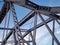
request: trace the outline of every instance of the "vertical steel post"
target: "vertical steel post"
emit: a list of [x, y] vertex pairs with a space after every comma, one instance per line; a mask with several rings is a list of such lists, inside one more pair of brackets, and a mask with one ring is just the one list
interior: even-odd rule
[[[33, 45], [36, 45], [35, 38], [36, 40], [36, 28], [33, 32]], [[37, 24], [37, 12], [35, 12], [34, 21], [34, 26], [38, 25]]]
[[[53, 35], [55, 31], [55, 20], [53, 20]], [[52, 37], [52, 45], [54, 45], [54, 37]]]
[[16, 38], [15, 31], [16, 30], [13, 30], [13, 34], [14, 40], [14, 45], [18, 45]]

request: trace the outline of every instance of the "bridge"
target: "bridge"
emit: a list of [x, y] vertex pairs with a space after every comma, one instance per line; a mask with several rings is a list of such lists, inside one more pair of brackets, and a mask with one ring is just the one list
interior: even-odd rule
[[[0, 24], [4, 23], [4, 27], [2, 27], [0, 26], [0, 30], [3, 30], [3, 37], [2, 37], [3, 38], [2, 41], [0, 41], [1, 45], [7, 45], [9, 44], [12, 43], [13, 45], [38, 45], [36, 44], [36, 34], [37, 34], [37, 29], [40, 28], [40, 27], [45, 26], [47, 30], [50, 34], [52, 38], [51, 40], [52, 40], [52, 44], [51, 45], [54, 45], [54, 42], [56, 42], [57, 45], [60, 45], [60, 43], [56, 36], [55, 36], [55, 31], [56, 29], [55, 29], [56, 27], [55, 27], [56, 24], [55, 22], [57, 22], [60, 25], [60, 22], [59, 21], [60, 21], [60, 15], [57, 14], [60, 14], [60, 7], [49, 7], [49, 6], [40, 6], [40, 5], [38, 5], [33, 2], [29, 0], [5, 0], [0, 2], [4, 2], [3, 6], [2, 7], [0, 12]], [[31, 10], [26, 16], [22, 18], [20, 21], [18, 21], [18, 18], [15, 10], [14, 4], [16, 4], [16, 5], [26, 8], [27, 9]], [[24, 26], [23, 29], [20, 27], [23, 26], [26, 22], [29, 22], [29, 21], [31, 18], [35, 18], [33, 19], [34, 22], [33, 23], [34, 25], [31, 25], [32, 27], [28, 29], [24, 29]], [[12, 28], [9, 28], [10, 16], [12, 17], [14, 24], [13, 24], [14, 26]], [[53, 24], [52, 24], [52, 29], [49, 27], [48, 23], [53, 22]], [[13, 35], [13, 38], [14, 40], [11, 41], [8, 41], [11, 35], [12, 36]], [[37, 24], [39, 22], [37, 21], [38, 17], [40, 18], [41, 22], [39, 24]], [[7, 15], [8, 12], [10, 11], [10, 13], [11, 15]], [[45, 17], [44, 16], [47, 16], [48, 18], [47, 19], [44, 19]], [[27, 41], [25, 37], [29, 37]], [[8, 19], [8, 24], [6, 20]], [[6, 36], [4, 32], [6, 31]], [[3, 22], [5, 18], [5, 22]], [[7, 23], [7, 26], [6, 23]], [[43, 15], [45, 15], [43, 16]], [[7, 17], [7, 16], [9, 16]], [[12, 16], [11, 15], [12, 15]], [[29, 25], [29, 24], [28, 24]], [[8, 31], [9, 31], [9, 32]], [[8, 33], [7, 33], [8, 32]], [[42, 45], [43, 45], [43, 44]]]

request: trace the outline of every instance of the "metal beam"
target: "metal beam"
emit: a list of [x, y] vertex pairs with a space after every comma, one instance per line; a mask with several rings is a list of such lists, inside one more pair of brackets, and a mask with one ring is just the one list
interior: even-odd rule
[[9, 2], [5, 2], [1, 10], [0, 15], [0, 23], [1, 23], [9, 10], [10, 7], [9, 4], [10, 6]]
[[[19, 22], [19, 26], [23, 25], [23, 24], [33, 17], [35, 12], [33, 11], [32, 11], [27, 15], [20, 21]], [[6, 43], [4, 42], [7, 41], [10, 36], [12, 35], [13, 31], [12, 29], [2, 42], [2, 43]], [[13, 26], [13, 28], [14, 28], [14, 27]]]
[[[16, 30], [13, 28], [6, 28], [0, 27], [0, 30]], [[21, 29], [20, 28], [21, 32], [25, 32], [29, 29]]]
[[[20, 1], [18, 0], [18, 1], [17, 0], [11, 1], [17, 3], [17, 4], [21, 4], [22, 2], [25, 2], [24, 5], [25, 5], [25, 7], [27, 7], [31, 9], [33, 8], [34, 10], [40, 10], [40, 13], [45, 14], [47, 15], [50, 16], [50, 15], [48, 15], [48, 14], [51, 14], [52, 11], [50, 11], [50, 10], [53, 10], [54, 9], [55, 10], [55, 9], [60, 9], [60, 7], [52, 7], [52, 8], [51, 7], [47, 7], [47, 6], [40, 6], [30, 1], [25, 2], [26, 0]], [[7, 2], [4, 5], [0, 14], [1, 15], [0, 17], [2, 18], [0, 19], [0, 24], [8, 11], [10, 7], [9, 6], [7, 6], [7, 4], [6, 4]], [[55, 17], [56, 14], [53, 14], [53, 15]], [[60, 17], [57, 16], [60, 19]], [[8, 5], [10, 4], [8, 3]], [[50, 12], [48, 12], [49, 10]], [[21, 3], [18, 3], [21, 2]], [[29, 7], [32, 7], [32, 8]], [[31, 5], [33, 5], [31, 6]], [[36, 6], [34, 7], [34, 6]], [[44, 10], [46, 10], [44, 11]], [[46, 12], [44, 13], [44, 12]], [[47, 13], [49, 13], [47, 14]], [[23, 6], [23, 5], [22, 5]], [[6, 10], [7, 10], [7, 11]], [[57, 11], [56, 11], [57, 12]], [[60, 11], [59, 11], [60, 12]]]
[[54, 13], [46, 11], [42, 11], [36, 10], [36, 12], [40, 12], [40, 13], [45, 15], [46, 16], [50, 17], [57, 20], [57, 19], [60, 20], [60, 16]]
[[[32, 36], [33, 34], [32, 41], [33, 41], [32, 45], [36, 45], [35, 38], [36, 40], [36, 29], [34, 30]], [[36, 11], [34, 18], [34, 26], [38, 25], [37, 24], [37, 13]]]
[[[34, 13], [31, 14], [23, 18], [19, 23], [20, 27], [22, 25], [27, 21], [34, 16]], [[7, 40], [10, 36], [12, 34], [12, 30], [7, 36], [6, 39], [4, 39], [3, 41], [4, 43], [4, 40]]]
[[[55, 20], [53, 20], [53, 35], [55, 32]], [[54, 45], [54, 37], [52, 37], [52, 45]]]
[[[23, 38], [28, 34], [35, 29], [38, 28], [44, 25], [43, 21], [42, 23], [41, 23], [37, 25], [36, 24], [36, 28], [35, 27], [35, 26], [32, 28], [27, 31], [28, 32], [24, 34], [23, 37]], [[2, 42], [3, 43], [5, 43], [5, 40], [6, 42], [11, 35], [13, 31], [10, 31], [8, 35], [6, 37]], [[46, 20], [46, 23], [48, 23], [52, 21], [54, 19], [50, 18]]]
[[[23, 25], [24, 23], [34, 16], [34, 11], [32, 14], [31, 12], [26, 16], [19, 22], [19, 26]], [[8, 40], [8, 39], [11, 35], [13, 31], [10, 31], [9, 33], [3, 41], [4, 42]]]
[[[23, 36], [23, 38], [32, 31], [44, 25], [44, 23], [42, 22], [37, 25], [28, 30]], [[48, 23], [52, 21], [54, 19], [50, 18], [46, 20], [46, 23]]]
[[33, 11], [32, 11], [26, 15], [23, 19], [19, 21], [19, 26], [21, 26], [26, 22], [33, 17], [35, 12]]
[[[13, 1], [12, 2], [20, 6], [33, 10], [39, 10], [50, 11], [51, 7], [44, 6], [40, 6], [28, 0], [22, 0], [24, 1], [19, 0], [21, 1], [15, 1], [17, 2]], [[25, 3], [22, 3], [23, 2]]]
[[[23, 4], [18, 2], [15, 2], [15, 4], [22, 6], [32, 10], [38, 10], [41, 14], [44, 14], [47, 16], [54, 18], [54, 19], [60, 19], [60, 16], [56, 15], [56, 13], [60, 13], [60, 7], [47, 7], [47, 6], [40, 6], [28, 0]], [[59, 9], [57, 10], [57, 9]], [[55, 10], [53, 11], [53, 10]], [[56, 10], [57, 10], [57, 11]], [[59, 10], [59, 11], [58, 11]]]
[[[12, 35], [13, 31], [10, 31], [9, 33], [2, 42], [3, 43], [8, 40], [8, 38]], [[22, 37], [25, 37], [29, 32], [33, 31], [34, 28], [35, 30], [35, 27], [32, 28], [27, 31], [27, 33]], [[52, 21], [54, 19], [51, 18], [50, 20], [50, 18], [46, 20], [46, 23], [48, 23]], [[45, 24], [41, 23], [39, 24], [38, 24], [36, 28], [41, 27], [42, 26]]]
[[[13, 0], [13, 1], [11, 0], [13, 2], [21, 6], [26, 7], [33, 10], [40, 10], [40, 13], [47, 15], [47, 16], [50, 16], [50, 17], [53, 16], [53, 17], [57, 17], [58, 19], [60, 19], [60, 17], [58, 15], [55, 14], [51, 14], [52, 11], [49, 10], [53, 10], [53, 9], [55, 10], [55, 9], [60, 9], [60, 7], [47, 7], [47, 6], [40, 6], [30, 1], [23, 0], [23, 1], [20, 0]], [[2, 22], [3, 19], [8, 11], [10, 7], [9, 6], [7, 7], [7, 4], [4, 4], [3, 8], [2, 8], [2, 11], [4, 11], [0, 14], [1, 16], [0, 17], [3, 17], [1, 18], [0, 22]], [[22, 2], [24, 2], [24, 4], [22, 4]], [[5, 12], [4, 14], [3, 12]], [[49, 15], [50, 13], [51, 15]], [[8, 1], [9, 2], [9, 0]], [[30, 8], [30, 7], [32, 7]], [[7, 9], [8, 8], [8, 10]], [[7, 0], [6, 0], [7, 1]], [[21, 2], [21, 3], [20, 3]], [[9, 4], [9, 3], [8, 3]], [[5, 6], [6, 5], [6, 6]], [[32, 5], [32, 6], [31, 6]], [[7, 8], [6, 8], [7, 7]], [[5, 8], [6, 8], [6, 9]], [[7, 11], [6, 11], [7, 10]], [[49, 11], [50, 11], [50, 12]]]
[[0, 30], [15, 30], [12, 28], [6, 28], [0, 27]]
[[[23, 24], [34, 16], [34, 10], [33, 13], [31, 12], [26, 16], [19, 22], [19, 26], [23, 25]], [[13, 31], [10, 31], [9, 33], [3, 41], [3, 42], [7, 41], [10, 36], [12, 35]]]
[[[14, 43], [14, 41], [12, 39], [11, 41], [7, 41], [7, 44]], [[27, 43], [25, 42], [29, 43], [33, 41], [32, 40], [30, 41], [26, 41], [23, 43]], [[0, 41], [1, 44], [3, 42], [1, 41]], [[22, 41], [19, 42], [22, 43]], [[18, 41], [17, 40], [17, 42], [18, 42]]]
[[[60, 7], [52, 7], [44, 6], [40, 6], [28, 0], [22, 0], [24, 1], [19, 0], [21, 1], [15, 1], [17, 2], [13, 1], [13, 2], [18, 5], [25, 7], [32, 10], [41, 10], [39, 11], [43, 10], [41, 11], [47, 11], [55, 13], [60, 13]], [[22, 3], [23, 2], [25, 3]]]
[[[27, 18], [26, 17], [24, 18], [23, 21], [21, 20], [21, 22], [19, 23], [21, 27], [21, 25], [23, 25], [26, 21], [28, 21], [30, 18], [33, 17], [34, 15], [33, 16], [31, 15], [31, 17], [29, 16], [29, 18], [27, 17]], [[12, 32], [10, 32], [5, 40], [2, 41], [5, 42], [10, 36], [12, 34]], [[43, 8], [43, 9], [40, 9], [40, 7], [39, 8], [40, 10], [46, 10], [42, 6], [41, 8]], [[34, 4], [32, 7], [33, 7], [33, 10], [34, 8], [36, 9], [38, 9], [38, 8], [35, 8]], [[55, 14], [54, 15], [55, 17], [58, 19], [58, 17], [59, 17], [60, 20], [60, 17], [59, 16], [57, 17], [55, 16]], [[3, 20], [4, 17], [5, 17], [5, 13], [2, 19]], [[44, 12], [44, 11], [41, 11], [41, 12]], [[47, 12], [51, 14], [50, 12]], [[28, 6], [27, 6], [28, 7]], [[38, 6], [37, 6], [38, 7]], [[32, 9], [32, 8], [31, 8]], [[48, 10], [47, 10], [48, 11]], [[50, 11], [50, 10], [49, 10]], [[2, 13], [3, 14], [3, 13]], [[49, 16], [50, 17], [50, 16]], [[26, 19], [25, 19], [26, 18]], [[24, 19], [25, 19], [25, 20]]]
[[54, 34], [49, 27], [46, 22], [40, 14], [39, 15], [42, 21], [48, 30], [51, 35], [54, 39], [56, 41], [57, 45], [60, 45], [59, 41], [58, 40]]
[[36, 4], [31, 1], [27, 0], [4, 0], [9, 2], [10, 1], [20, 6], [25, 7], [32, 10], [38, 10], [43, 11], [47, 11], [55, 13], [60, 13], [60, 7], [54, 7], [42, 6]]

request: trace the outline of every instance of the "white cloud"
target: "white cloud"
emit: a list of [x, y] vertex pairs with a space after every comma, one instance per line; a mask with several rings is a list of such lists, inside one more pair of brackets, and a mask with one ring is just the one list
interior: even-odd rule
[[49, 42], [50, 36], [47, 36], [40, 42], [45, 45], [46, 44]]
[[60, 43], [60, 40], [59, 41]]
[[14, 45], [14, 43], [10, 44], [5, 44], [8, 45]]
[[36, 38], [36, 40], [40, 38], [48, 33], [47, 29], [43, 26], [43, 27], [37, 29]]
[[60, 31], [57, 31], [56, 34], [60, 34]]
[[[53, 27], [53, 22], [49, 22], [51, 23], [48, 23], [48, 25], [52, 31]], [[55, 23], [55, 29], [60, 26], [58, 24], [56, 21]]]
[[[39, 27], [41, 28], [37, 29], [36, 40], [41, 39], [41, 37], [42, 37], [48, 33], [49, 33], [45, 26], [43, 27]], [[44, 38], [41, 42], [42, 44], [46, 44], [50, 41], [48, 40], [52, 37], [49, 37], [52, 35], [45, 37]], [[52, 25], [51, 24], [53, 23], [49, 23], [49, 26], [52, 30]], [[57, 22], [55, 26], [57, 28], [59, 26]], [[55, 32], [58, 34], [60, 34], [60, 31]]]

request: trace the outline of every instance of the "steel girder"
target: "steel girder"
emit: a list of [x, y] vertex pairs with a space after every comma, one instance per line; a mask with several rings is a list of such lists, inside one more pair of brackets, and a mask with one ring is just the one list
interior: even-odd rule
[[[40, 13], [48, 15], [49, 17], [53, 17], [54, 19], [58, 19], [59, 18], [60, 19], [60, 17], [57, 15], [55, 14], [54, 13], [57, 13], [49, 10], [49, 11], [46, 11], [46, 10], [45, 11], [43, 7], [40, 8], [43, 8], [43, 9], [40, 9], [41, 10]], [[33, 17], [33, 16], [30, 17], [29, 15], [30, 18], [26, 18], [26, 17], [23, 19], [25, 21], [23, 21], [24, 23], [22, 23], [23, 25], [26, 21], [29, 20], [30, 18]], [[6, 39], [8, 39], [12, 33], [12, 32], [8, 34], [7, 38], [3, 40], [4, 43], [6, 41]], [[39, 8], [36, 8], [36, 7], [32, 6], [33, 8], [31, 8], [31, 9], [35, 10], [35, 9], [39, 9], [40, 7]], [[52, 16], [52, 12], [53, 12], [53, 16]], [[15, 1], [14, 3], [16, 3]], [[57, 9], [56, 7], [55, 9]], [[59, 11], [57, 11], [59, 13]], [[29, 6], [31, 7], [30, 5]], [[52, 9], [52, 8], [49, 8]], [[33, 4], [33, 3], [32, 4]], [[35, 4], [34, 4], [35, 5]], [[28, 7], [28, 6], [27, 6]], [[30, 9], [30, 8], [29, 8]], [[35, 8], [35, 9], [34, 8]], [[54, 9], [54, 8], [53, 8]], [[44, 11], [43, 10], [44, 10]], [[50, 11], [50, 12], [49, 11]], [[56, 15], [56, 16], [55, 15]], [[26, 19], [25, 19], [26, 18]], [[24, 19], [25, 19], [25, 20]], [[20, 24], [21, 24], [21, 23]]]
[[[0, 27], [0, 30], [5, 30], [3, 29], [8, 30], [16, 30], [12, 28], [6, 28]], [[29, 29], [21, 29], [20, 28], [21, 32], [25, 32]]]
[[[10, 1], [16, 4], [27, 8], [33, 10], [39, 10], [41, 12], [39, 13], [45, 14], [49, 16], [51, 16], [47, 14], [52, 14], [52, 12], [54, 17], [55, 17], [56, 14], [53, 14], [55, 13], [60, 13], [60, 7], [50, 7], [44, 6], [40, 6], [28, 0], [27, 1], [25, 0], [21, 1], [23, 0], [5, 0], [4, 6], [3, 7], [0, 13], [0, 18], [1, 16], [0, 24], [4, 18], [6, 14], [10, 8], [11, 7], [7, 6], [7, 2], [9, 6], [10, 5], [9, 2]], [[58, 16], [57, 15], [57, 17], [58, 17]], [[59, 18], [60, 18], [60, 17], [59, 16]]]
[[[34, 15], [32, 16], [32, 14], [35, 14], [33, 13], [31, 14], [30, 12], [29, 15], [24, 17], [23, 20], [21, 20], [19, 24], [21, 26], [21, 22], [24, 22], [24, 23], [22, 23], [22, 25], [27, 21], [26, 19], [28, 19], [28, 20], [33, 17]], [[12, 31], [11, 32], [9, 32], [9, 34], [6, 36], [6, 38], [3, 40], [2, 44], [6, 41], [7, 41], [8, 38], [10, 37], [10, 35], [13, 33]], [[29, 16], [30, 15], [30, 16]], [[31, 17], [30, 16], [31, 16]], [[26, 17], [27, 17], [27, 18]], [[30, 18], [29, 17], [30, 17]]]
[[[20, 0], [20, 2], [18, 1], [15, 2], [13, 1], [16, 4], [27, 8], [32, 10], [39, 10], [45, 12], [46, 10], [47, 12], [52, 12], [52, 13], [60, 13], [60, 7], [48, 7], [48, 6], [40, 6], [28, 0], [24, 0], [22, 1]], [[24, 2], [23, 5], [22, 2]], [[25, 2], [24, 1], [25, 1]], [[20, 3], [21, 2], [21, 3]]]
[[60, 43], [52, 31], [49, 27], [46, 22], [40, 14], [39, 15], [39, 16], [47, 29], [48, 29], [49, 32], [54, 39], [57, 44], [58, 45], [60, 45]]
[[[23, 24], [33, 17], [35, 12], [33, 11], [31, 12], [27, 15], [20, 21], [19, 22], [19, 26], [23, 25]], [[8, 35], [6, 37], [2, 42], [2, 44], [5, 43], [5, 40], [6, 42], [11, 35], [12, 35], [13, 31], [14, 30], [10, 31]], [[13, 26], [13, 28], [14, 28], [14, 27]]]
[[[56, 15], [56, 13], [60, 13], [60, 7], [50, 7], [44, 6], [40, 6], [28, 0], [29, 1], [26, 1], [24, 5], [18, 2], [14, 2], [17, 4], [21, 6], [26, 7], [29, 9], [34, 10], [36, 10], [42, 14], [44, 14], [55, 19], [60, 19], [60, 16]], [[57, 10], [56, 11], [56, 9], [57, 9]]]
[[[13, 30], [9, 32], [9, 33], [2, 42], [2, 44], [5, 43], [6, 43], [6, 42], [11, 35], [12, 35], [13, 31]], [[35, 27], [34, 27], [30, 29], [29, 29], [25, 35], [22, 37], [24, 37], [28, 34], [35, 29]], [[51, 18], [50, 20], [50, 18], [46, 20], [46, 23], [48, 23], [52, 21], [54, 19]], [[38, 24], [36, 28], [37, 28], [38, 28], [44, 25], [45, 24], [41, 23], [39, 24]]]

